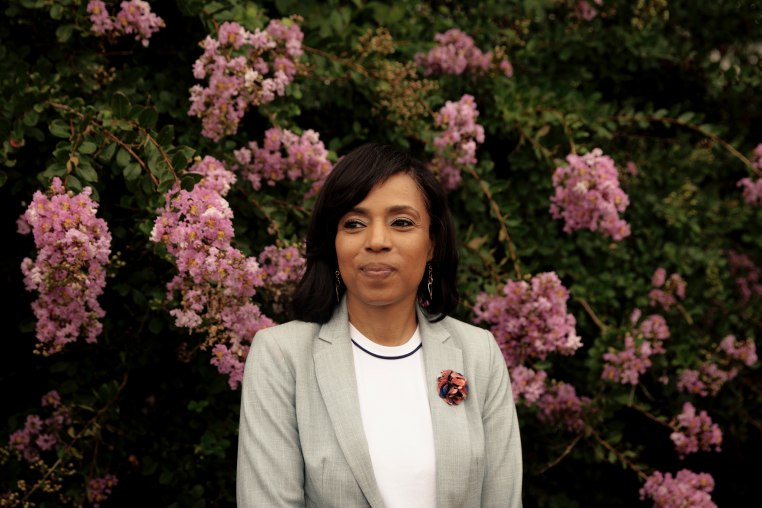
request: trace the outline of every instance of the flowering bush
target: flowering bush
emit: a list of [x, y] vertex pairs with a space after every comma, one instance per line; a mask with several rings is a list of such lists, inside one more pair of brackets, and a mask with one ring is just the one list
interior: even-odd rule
[[336, 159], [367, 140], [403, 146], [429, 165], [447, 188], [459, 246], [458, 286], [462, 304], [452, 315], [488, 327], [498, 341], [509, 369], [522, 434], [525, 506], [739, 506], [754, 497], [762, 406], [757, 348], [762, 310], [759, 186], [762, 158], [756, 126], [760, 124], [759, 53], [762, 25], [753, 23], [751, 0], [694, 3], [557, 0], [550, 2], [338, 2], [329, 9], [318, 0], [263, 2], [125, 2], [9, 0], [0, 32], [0, 193], [7, 241], [2, 252], [4, 350], [0, 372], [15, 394], [4, 406], [0, 467], [1, 506], [138, 505], [150, 490], [154, 505], [233, 505], [240, 377], [256, 329], [289, 320], [289, 293], [304, 267], [304, 236], [315, 195]]

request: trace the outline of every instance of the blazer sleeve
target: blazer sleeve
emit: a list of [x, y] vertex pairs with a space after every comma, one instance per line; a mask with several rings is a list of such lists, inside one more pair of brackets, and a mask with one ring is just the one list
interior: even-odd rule
[[522, 485], [523, 479], [522, 456], [519, 429], [510, 380], [505, 361], [497, 343], [491, 333], [485, 331], [488, 335], [490, 354], [490, 379], [482, 415], [485, 440], [485, 467], [482, 494], [482, 507], [505, 507], [518, 508], [522, 506]]
[[293, 365], [288, 364], [276, 337], [267, 330], [262, 330], [255, 335], [245, 366], [240, 417], [236, 488], [238, 506], [242, 508], [257, 507], [304, 507], [304, 466], [299, 437], [295, 406], [295, 378]]

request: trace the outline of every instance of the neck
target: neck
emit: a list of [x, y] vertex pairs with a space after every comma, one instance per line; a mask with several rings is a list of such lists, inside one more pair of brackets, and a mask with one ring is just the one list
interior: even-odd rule
[[348, 298], [347, 305], [349, 320], [362, 334], [374, 342], [384, 346], [397, 346], [405, 343], [413, 334], [417, 326], [417, 317], [415, 303], [401, 302], [397, 304], [380, 306], [376, 307], [365, 305]]

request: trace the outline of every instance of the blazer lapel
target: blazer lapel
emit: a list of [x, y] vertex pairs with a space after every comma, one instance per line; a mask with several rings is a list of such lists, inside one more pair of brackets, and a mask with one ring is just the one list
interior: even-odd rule
[[462, 506], [463, 502], [463, 487], [470, 477], [470, 462], [471, 448], [466, 411], [464, 406], [470, 402], [467, 398], [459, 405], [451, 406], [438, 396], [437, 380], [443, 370], [450, 369], [468, 376], [463, 370], [463, 360], [461, 350], [453, 345], [448, 331], [439, 323], [430, 323], [418, 308], [418, 321], [422, 339], [427, 389], [431, 413], [435, 445], [436, 461], [437, 504], [440, 508]]
[[316, 341], [313, 357], [317, 382], [332, 423], [341, 450], [360, 488], [371, 506], [384, 506], [376, 483], [363, 426], [359, 405], [352, 347], [350, 339], [345, 299], [343, 299], [330, 320], [321, 327], [319, 337]]

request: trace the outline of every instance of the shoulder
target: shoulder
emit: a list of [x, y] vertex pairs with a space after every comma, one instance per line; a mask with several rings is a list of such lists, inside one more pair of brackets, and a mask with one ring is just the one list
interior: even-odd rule
[[300, 321], [290, 321], [288, 322], [263, 329], [257, 332], [252, 342], [252, 348], [257, 349], [269, 349], [275, 346], [286, 354], [289, 352], [302, 352], [310, 349], [308, 346], [318, 335], [321, 325], [316, 323]]

